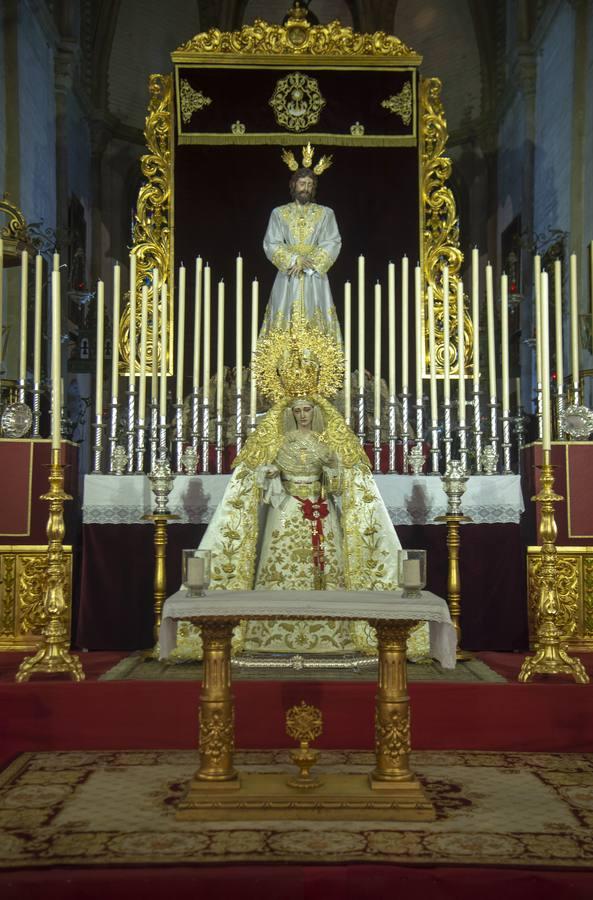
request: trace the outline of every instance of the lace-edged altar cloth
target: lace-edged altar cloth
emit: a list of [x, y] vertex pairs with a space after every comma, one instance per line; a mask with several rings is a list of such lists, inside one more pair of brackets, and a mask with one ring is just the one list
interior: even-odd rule
[[371, 591], [208, 591], [202, 596], [189, 596], [187, 591], [180, 590], [168, 598], [163, 607], [159, 638], [160, 658], [165, 660], [177, 646], [177, 621], [191, 619], [221, 619], [228, 618], [242, 620], [265, 619], [378, 620], [392, 620], [429, 621], [430, 653], [443, 667], [450, 669], [455, 667], [456, 635], [445, 600], [429, 591], [423, 590], [419, 599], [404, 599], [401, 590], [391, 592]]

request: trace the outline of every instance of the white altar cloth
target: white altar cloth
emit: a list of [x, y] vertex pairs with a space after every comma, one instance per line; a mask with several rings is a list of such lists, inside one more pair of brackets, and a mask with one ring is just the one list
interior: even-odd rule
[[[83, 519], [84, 524], [147, 524], [143, 516], [152, 512], [154, 504], [150, 483], [145, 475], [91, 475], [84, 478]], [[375, 475], [377, 485], [394, 525], [433, 525], [437, 516], [445, 514], [447, 500], [439, 476]], [[524, 506], [519, 475], [476, 475], [469, 478], [466, 491], [462, 498], [462, 511], [471, 518], [474, 524], [510, 523], [518, 525]], [[222, 496], [231, 475], [177, 475], [169, 501], [169, 509], [180, 518], [174, 521], [181, 523], [208, 524]]]
[[455, 668], [456, 635], [445, 600], [429, 591], [422, 591], [419, 599], [403, 599], [402, 589], [393, 592], [367, 591], [207, 591], [204, 596], [188, 596], [188, 591], [180, 590], [168, 598], [163, 606], [159, 638], [160, 658], [165, 660], [176, 647], [178, 621], [193, 618], [271, 619], [374, 620], [408, 620], [429, 622], [431, 656], [438, 660], [444, 668]]

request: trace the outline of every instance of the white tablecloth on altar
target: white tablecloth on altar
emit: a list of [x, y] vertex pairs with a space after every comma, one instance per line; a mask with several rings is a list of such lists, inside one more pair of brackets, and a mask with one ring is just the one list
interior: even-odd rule
[[455, 668], [456, 633], [452, 624], [448, 607], [444, 599], [428, 591], [422, 591], [419, 599], [403, 599], [401, 590], [392, 592], [370, 591], [209, 591], [203, 596], [189, 596], [187, 591], [181, 590], [167, 598], [163, 607], [159, 638], [160, 658], [165, 660], [175, 648], [177, 639], [177, 621], [191, 618], [270, 619], [377, 620], [396, 620], [429, 621], [430, 653], [445, 668]]
[[[85, 524], [129, 524], [142, 523], [144, 515], [152, 512], [154, 504], [150, 483], [146, 475], [90, 475], [84, 477], [83, 520]], [[375, 475], [376, 482], [394, 525], [420, 525], [433, 524], [436, 517], [446, 512], [446, 498], [440, 478], [435, 476]], [[470, 476], [462, 502], [462, 510], [476, 524], [510, 523], [517, 524], [524, 509], [519, 475]], [[177, 475], [169, 501], [169, 510], [177, 515], [179, 523], [208, 524], [222, 496], [231, 475]]]

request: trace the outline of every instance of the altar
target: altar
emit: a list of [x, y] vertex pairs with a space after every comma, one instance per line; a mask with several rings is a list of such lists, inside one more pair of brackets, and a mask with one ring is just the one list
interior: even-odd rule
[[[152, 511], [153, 500], [147, 476], [141, 474], [125, 476], [87, 475], [84, 482], [83, 519], [82, 580], [77, 644], [88, 649], [140, 650], [152, 645], [153, 611], [153, 528], [143, 517]], [[518, 650], [527, 647], [526, 587], [522, 522], [524, 507], [519, 476], [475, 476], [470, 477], [462, 508], [473, 522], [462, 527], [460, 563], [462, 592], [462, 646], [474, 650]], [[446, 498], [439, 478], [427, 476], [377, 475], [376, 482], [403, 547], [428, 549], [428, 590], [446, 597], [447, 583], [446, 528], [434, 520], [445, 512]], [[228, 483], [229, 475], [176, 476], [168, 507], [178, 518], [169, 523], [167, 553], [167, 595], [173, 594], [181, 585], [181, 549], [197, 546]]]

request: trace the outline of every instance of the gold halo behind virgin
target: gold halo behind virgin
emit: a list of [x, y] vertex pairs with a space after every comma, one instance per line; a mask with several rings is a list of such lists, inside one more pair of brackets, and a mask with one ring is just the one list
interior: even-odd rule
[[267, 334], [259, 338], [254, 356], [253, 367], [256, 382], [260, 393], [274, 402], [284, 399], [290, 400], [315, 395], [327, 398], [334, 396], [344, 383], [344, 354], [342, 348], [331, 334], [322, 331], [304, 318], [295, 304], [289, 329], [273, 329]]

